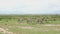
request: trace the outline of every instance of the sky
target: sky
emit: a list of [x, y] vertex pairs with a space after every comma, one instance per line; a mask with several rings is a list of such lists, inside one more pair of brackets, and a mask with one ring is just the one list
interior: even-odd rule
[[60, 14], [60, 0], [0, 0], [0, 14]]

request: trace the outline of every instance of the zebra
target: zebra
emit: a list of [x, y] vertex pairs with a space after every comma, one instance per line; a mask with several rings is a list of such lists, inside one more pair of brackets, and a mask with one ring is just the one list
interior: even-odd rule
[[27, 23], [32, 23], [32, 18], [28, 18], [27, 21]]
[[22, 23], [24, 19], [23, 18], [19, 18], [18, 21], [20, 23]]
[[42, 18], [38, 18], [37, 21], [39, 24], [43, 24], [44, 21], [48, 22], [46, 21], [48, 20], [44, 17]]

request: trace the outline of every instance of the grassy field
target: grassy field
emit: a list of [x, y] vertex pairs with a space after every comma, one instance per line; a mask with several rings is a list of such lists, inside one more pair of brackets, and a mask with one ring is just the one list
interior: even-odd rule
[[[1, 14], [0, 19], [0, 31], [1, 33], [0, 34], [5, 34], [3, 33], [8, 34], [60, 34], [60, 15], [19, 15], [21, 16], [17, 15], [11, 15], [13, 16], [9, 15], [5, 16], [7, 15], [3, 16], [5, 15], [2, 16]], [[39, 23], [35, 20], [40, 19], [43, 17], [47, 19], [46, 21], [42, 21], [42, 24], [40, 21]], [[29, 18], [33, 21], [31, 22], [29, 21], [28, 20]], [[23, 20], [22, 21], [18, 20], [20, 19], [23, 18]], [[27, 24], [27, 20], [28, 22]], [[40, 25], [40, 23], [41, 23], [41, 24]]]

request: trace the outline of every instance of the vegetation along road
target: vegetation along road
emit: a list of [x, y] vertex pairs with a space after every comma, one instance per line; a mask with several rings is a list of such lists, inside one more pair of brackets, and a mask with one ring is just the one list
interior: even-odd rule
[[0, 15], [0, 34], [60, 34], [60, 15]]

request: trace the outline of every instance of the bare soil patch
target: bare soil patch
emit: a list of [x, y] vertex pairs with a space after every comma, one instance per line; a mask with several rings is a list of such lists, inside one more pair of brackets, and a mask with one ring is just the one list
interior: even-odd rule
[[18, 28], [27, 29], [33, 29], [35, 27], [27, 26], [18, 26]]
[[43, 24], [45, 25], [41, 25], [44, 26], [60, 26], [60, 24]]
[[4, 34], [13, 34], [13, 32], [9, 32], [8, 29], [0, 28], [0, 32], [2, 32]]

